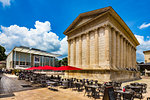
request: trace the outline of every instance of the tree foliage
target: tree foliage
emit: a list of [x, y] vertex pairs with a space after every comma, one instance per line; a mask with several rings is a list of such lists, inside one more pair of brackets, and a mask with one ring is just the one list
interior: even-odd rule
[[5, 53], [5, 51], [6, 51], [4, 47], [0, 45], [0, 61], [5, 60], [6, 60], [6, 56], [7, 57]]
[[62, 59], [62, 65], [64, 66], [68, 66], [68, 58], [66, 57]]
[[64, 66], [68, 66], [68, 58], [66, 57], [61, 60], [57, 60], [56, 64], [58, 65], [56, 67]]

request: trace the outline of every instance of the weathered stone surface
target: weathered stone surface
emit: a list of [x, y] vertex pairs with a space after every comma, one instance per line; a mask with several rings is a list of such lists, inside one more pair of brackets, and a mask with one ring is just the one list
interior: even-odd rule
[[136, 46], [140, 44], [139, 43], [133, 34], [130, 30], [122, 20], [111, 7], [107, 7], [107, 8], [100, 9], [95, 11], [88, 12], [80, 15], [77, 18], [67, 29], [64, 33], [64, 34], [68, 36], [69, 49], [68, 54], [69, 65], [81, 68], [84, 70], [82, 71], [76, 71], [70, 72], [70, 77], [85, 78], [91, 79], [95, 79], [103, 81], [115, 80], [120, 81], [131, 80], [137, 78], [139, 78], [139, 72], [131, 71], [126, 71], [126, 68], [135, 68], [136, 70]]
[[145, 63], [150, 63], [150, 50], [142, 52], [144, 53], [145, 61]]

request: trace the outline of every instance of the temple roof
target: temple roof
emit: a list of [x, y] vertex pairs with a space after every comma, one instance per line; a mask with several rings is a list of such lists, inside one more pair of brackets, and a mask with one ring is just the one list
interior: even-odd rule
[[150, 50], [146, 50], [148, 51], [143, 51], [143, 53], [145, 53], [150, 52]]
[[126, 24], [122, 19], [114, 10], [110, 5], [109, 7], [107, 7], [91, 11], [79, 14], [79, 15], [70, 25], [64, 32], [65, 36], [66, 35], [73, 30], [79, 28], [84, 25], [84, 24], [96, 19], [100, 16], [101, 16], [105, 13], [110, 13], [119, 23], [120, 24], [122, 25], [125, 30], [129, 33], [130, 37], [132, 37], [136, 44], [137, 45], [139, 45], [139, 42], [138, 41], [132, 32]]

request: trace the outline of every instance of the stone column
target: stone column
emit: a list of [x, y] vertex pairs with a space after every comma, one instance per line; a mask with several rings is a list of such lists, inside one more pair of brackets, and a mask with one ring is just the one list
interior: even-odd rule
[[114, 34], [115, 31], [112, 27], [111, 32], [112, 32], [111, 35], [112, 33], [111, 42], [112, 40], [111, 46], [111, 50], [112, 48], [111, 53], [111, 65], [110, 65], [113, 70], [114, 68], [114, 58], [115, 60], [114, 55], [114, 39], [115, 35], [114, 37], [115, 32]]
[[68, 65], [70, 65], [70, 40], [68, 40]]
[[133, 47], [131, 45], [131, 68], [133, 68]]
[[134, 65], [135, 69], [137, 69], [136, 66], [136, 48], [134, 48], [135, 52], [134, 50], [134, 57], [135, 61], [134, 59]]
[[99, 57], [98, 48], [99, 47], [98, 44], [98, 29], [96, 29], [94, 30], [95, 34], [95, 66], [98, 66]]
[[132, 68], [134, 68], [134, 62], [135, 58], [134, 60], [135, 53], [134, 52], [134, 48], [133, 46], [132, 51], [133, 55], [132, 53], [132, 59], [133, 63], [132, 64]]
[[76, 48], [75, 53], [75, 58], [76, 56], [75, 60], [76, 58], [75, 62], [75, 64], [76, 62], [75, 67], [79, 66], [79, 37], [76, 37], [75, 40], [76, 45], [74, 46], [76, 46], [75, 50]]
[[124, 38], [122, 38], [122, 67], [124, 70]]
[[122, 52], [123, 54], [122, 49], [123, 48], [122, 45], [123, 47], [122, 42], [122, 38], [123, 40], [122, 35], [120, 35], [120, 68], [121, 70], [123, 66], [122, 65]]
[[133, 47], [131, 45], [131, 68], [133, 68]]
[[76, 63], [76, 42], [74, 37], [73, 42], [73, 47], [74, 51], [73, 53], [74, 59], [73, 57], [74, 63], [73, 64], [75, 67]]
[[129, 67], [130, 69], [132, 65], [132, 61], [131, 56], [132, 58], [131, 54], [132, 56], [131, 51], [131, 43], [129, 46], [129, 51], [130, 49], [129, 53], [130, 53], [129, 57], [130, 57], [129, 61], [130, 63]]
[[70, 65], [73, 66], [74, 66], [74, 48], [73, 39], [71, 39], [70, 42]]
[[116, 57], [117, 59], [116, 54], [116, 42], [117, 44], [116, 39], [116, 32], [113, 28], [112, 30], [112, 68], [115, 69], [116, 67]]
[[124, 37], [122, 35], [122, 69], [124, 69]]
[[131, 58], [130, 60], [131, 54], [130, 44], [130, 42], [128, 46], [129, 48], [129, 55], [128, 53], [129, 57], [129, 60], [128, 58], [129, 65], [128, 65], [130, 69], [131, 63]]
[[117, 31], [116, 36], [116, 66], [118, 69], [119, 65], [119, 33]]
[[120, 57], [121, 52], [119, 51], [121, 51], [120, 48], [121, 50], [120, 45], [120, 41], [121, 43], [120, 37], [120, 33], [118, 31], [118, 66], [119, 70], [121, 66], [120, 67], [121, 63], [120, 64], [121, 59], [121, 55]]
[[135, 68], [135, 55], [136, 57], [134, 48], [133, 46], [132, 51], [132, 57], [133, 61], [132, 59], [133, 62], [132, 67]]
[[104, 31], [105, 33], [104, 29], [105, 31], [104, 27], [100, 27], [99, 31], [98, 35], [99, 33], [98, 37], [98, 41], [99, 49], [98, 47], [99, 51], [98, 50], [99, 53], [99, 66], [101, 66], [103, 68], [105, 61], [105, 35]]
[[135, 61], [136, 63], [135, 59], [136, 61], [135, 57], [136, 55], [135, 54], [135, 50], [133, 46], [133, 68], [135, 68]]
[[82, 36], [80, 34], [79, 39], [79, 66], [82, 67]]
[[127, 40], [125, 41], [126, 49], [126, 53], [125, 52], [126, 56], [125, 54], [125, 60], [126, 66], [125, 66], [127, 69], [128, 65], [127, 63], [129, 63], [127, 61], [128, 57], [127, 59], [128, 55], [127, 54], [128, 54], [127, 49], [128, 49]]
[[86, 49], [88, 50], [86, 50], [87, 54], [86, 60], [87, 58], [86, 62], [87, 60], [87, 65], [89, 68], [90, 60], [90, 50], [89, 52], [90, 48], [90, 47], [89, 43], [90, 45], [89, 40], [89, 33], [87, 33], [87, 45]]
[[110, 66], [111, 58], [110, 59], [111, 55], [111, 45], [110, 47], [111, 41], [111, 30], [109, 25], [106, 25], [105, 28], [105, 61], [107, 62], [108, 68]]
[[133, 49], [134, 54], [133, 58], [134, 62], [133, 61], [133, 66], [135, 69], [136, 61], [136, 52], [134, 47]]
[[130, 44], [130, 54], [131, 64], [130, 68], [132, 68], [132, 46]]
[[126, 67], [126, 39], [124, 37], [124, 70]]
[[129, 63], [129, 68], [131, 68], [131, 47], [129, 43], [129, 55], [128, 53], [129, 57], [129, 61], [128, 59]]
[[129, 45], [127, 40], [127, 55], [126, 53], [127, 57], [127, 60], [126, 58], [127, 61], [126, 60], [127, 65], [127, 68], [129, 68]]

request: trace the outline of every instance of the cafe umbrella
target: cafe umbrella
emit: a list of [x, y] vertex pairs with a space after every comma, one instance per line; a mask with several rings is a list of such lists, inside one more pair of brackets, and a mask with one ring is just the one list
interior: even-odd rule
[[36, 67], [32, 67], [25, 69], [26, 70], [36, 70], [38, 68]]
[[56, 67], [52, 67], [52, 66], [45, 65], [45, 66], [42, 67], [42, 66], [37, 67], [38, 70], [52, 70], [56, 69]]
[[[57, 67], [53, 70], [60, 71], [66, 71], [69, 70], [67, 71], [74, 70], [83, 70], [81, 68], [77, 68], [72, 66], [60, 66], [62, 67]], [[68, 73], [68, 78], [69, 76], [69, 71]]]
[[42, 70], [43, 73], [43, 70], [53, 70], [53, 72], [56, 67], [51, 67], [53, 66], [44, 65], [46, 66], [41, 66], [37, 67], [37, 70]]

